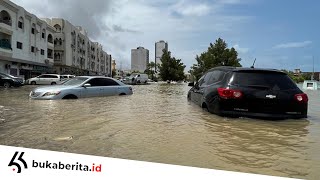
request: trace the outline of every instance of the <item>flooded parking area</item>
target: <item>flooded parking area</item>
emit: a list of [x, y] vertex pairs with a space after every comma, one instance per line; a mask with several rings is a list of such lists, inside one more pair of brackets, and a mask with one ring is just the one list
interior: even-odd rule
[[27, 86], [6, 90], [0, 88], [0, 144], [14, 146], [101, 156], [183, 165], [270, 175], [311, 179], [320, 179], [320, 91], [305, 92], [309, 95], [309, 115], [308, 119], [275, 121], [269, 121], [243, 118], [235, 119], [223, 118], [204, 111], [199, 107], [187, 101], [187, 93], [190, 88], [185, 84], [151, 84], [149, 85], [133, 86], [134, 95], [128, 96], [122, 96], [91, 98], [74, 100], [38, 101], [29, 99], [28, 94], [36, 86]]

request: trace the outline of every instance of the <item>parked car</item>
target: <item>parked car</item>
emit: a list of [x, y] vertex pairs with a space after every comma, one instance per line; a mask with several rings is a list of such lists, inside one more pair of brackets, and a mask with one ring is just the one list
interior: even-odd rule
[[276, 70], [267, 69], [245, 68], [223, 67], [218, 67], [210, 70], [204, 74], [188, 92], [188, 99], [212, 113], [223, 116], [241, 117], [274, 118], [278, 119], [297, 118], [307, 118], [308, 102], [308, 96], [300, 90], [294, 82], [283, 72]]
[[55, 85], [59, 83], [60, 83], [61, 79], [60, 75], [56, 74], [42, 74], [42, 75], [26, 80], [26, 84], [37, 85]]
[[51, 100], [56, 99], [74, 99], [90, 97], [101, 96], [124, 95], [129, 95], [133, 94], [132, 87], [112, 78], [99, 76], [78, 76], [67, 81], [61, 85], [41, 87], [35, 89], [30, 92], [29, 97], [32, 99], [47, 99]]
[[60, 75], [61, 79], [70, 79], [76, 77], [75, 75]]
[[62, 84], [67, 81], [77, 76], [74, 75], [60, 75], [61, 81], [56, 84]]
[[23, 79], [13, 76], [9, 74], [4, 73], [0, 73], [0, 86], [3, 86], [5, 88], [14, 87], [18, 87], [23, 86]]
[[146, 74], [133, 74], [128, 78], [131, 80], [132, 84], [139, 84], [144, 83], [145, 85], [148, 81], [148, 75]]

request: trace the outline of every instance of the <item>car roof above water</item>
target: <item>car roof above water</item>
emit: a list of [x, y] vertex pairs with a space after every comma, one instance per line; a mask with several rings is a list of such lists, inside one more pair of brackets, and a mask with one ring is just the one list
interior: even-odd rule
[[252, 68], [240, 67], [224, 66], [218, 66], [220, 67], [216, 67], [209, 70], [210, 71], [216, 70], [231, 71], [236, 72], [245, 71], [260, 72], [258, 71], [263, 72], [272, 72], [285, 74], [285, 72], [275, 69], [259, 68]]

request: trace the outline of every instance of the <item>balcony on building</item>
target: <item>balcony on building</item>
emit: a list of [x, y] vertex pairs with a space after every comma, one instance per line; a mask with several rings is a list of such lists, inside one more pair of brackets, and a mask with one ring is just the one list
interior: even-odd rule
[[11, 35], [10, 35], [0, 32], [0, 55], [6, 56], [8, 57], [12, 57], [12, 50], [11, 39]]
[[55, 51], [64, 51], [64, 43], [63, 45], [64, 40], [61, 38], [55, 37], [54, 42], [54, 47]]
[[0, 13], [0, 55], [11, 57], [12, 55], [12, 42], [11, 44], [12, 38], [12, 21], [10, 15], [7, 11], [3, 10]]
[[12, 35], [12, 22], [10, 14], [7, 11], [3, 10], [0, 13], [0, 30], [3, 31], [7, 31], [11, 32]]

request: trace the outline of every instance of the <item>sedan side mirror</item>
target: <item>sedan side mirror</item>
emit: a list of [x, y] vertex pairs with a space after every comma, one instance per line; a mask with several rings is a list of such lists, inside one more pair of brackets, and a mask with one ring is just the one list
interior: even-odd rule
[[194, 86], [194, 82], [190, 82], [189, 84], [188, 82], [188, 86], [192, 86], [193, 87]]
[[91, 84], [87, 83], [82, 86], [86, 88], [88, 87], [91, 87]]

